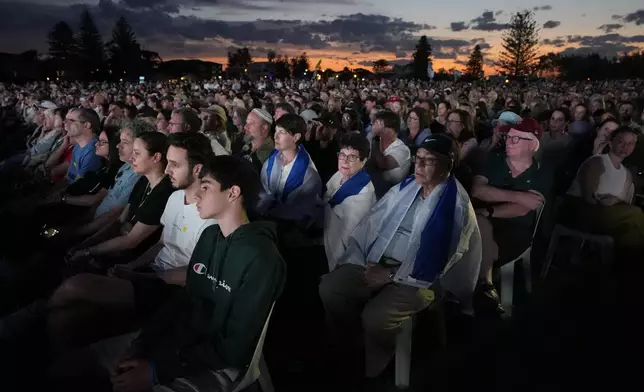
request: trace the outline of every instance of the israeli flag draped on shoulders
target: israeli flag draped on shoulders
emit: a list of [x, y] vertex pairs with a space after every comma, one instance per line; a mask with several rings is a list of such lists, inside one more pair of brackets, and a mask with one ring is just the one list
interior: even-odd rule
[[[464, 301], [469, 301], [474, 290], [479, 273], [481, 261], [481, 238], [473, 207], [466, 191], [454, 177], [450, 176], [430, 193], [426, 199], [421, 201], [415, 215], [407, 253], [394, 278], [396, 283], [422, 288], [427, 288], [439, 281], [442, 288]], [[365, 266], [369, 263], [378, 263], [408, 211], [421, 192], [422, 186], [416, 183], [413, 175], [392, 188], [372, 209], [368, 215], [356, 228], [350, 237], [347, 249], [340, 259], [338, 264], [355, 264]]]
[[261, 180], [262, 186], [256, 208], [257, 213], [280, 219], [291, 220], [313, 219], [318, 223], [321, 219], [319, 208], [321, 201], [322, 183], [317, 170], [304, 146], [298, 145], [298, 152], [283, 186], [281, 186], [283, 167], [281, 163], [278, 150], [274, 150], [264, 164], [261, 173]]
[[327, 183], [324, 200], [326, 204], [324, 210], [324, 244], [330, 271], [334, 270], [338, 260], [345, 251], [351, 234], [355, 228], [367, 215], [376, 202], [375, 188], [367, 171], [363, 169], [354, 175], [343, 184], [341, 184], [342, 176], [341, 172], [336, 172]]

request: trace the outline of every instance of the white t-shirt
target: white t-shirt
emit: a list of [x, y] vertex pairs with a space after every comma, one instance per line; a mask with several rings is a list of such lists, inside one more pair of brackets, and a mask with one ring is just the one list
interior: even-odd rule
[[410, 150], [400, 139], [396, 139], [383, 153], [384, 156], [392, 156], [398, 163], [398, 167], [383, 172], [383, 179], [388, 182], [394, 184], [399, 183], [408, 176], [411, 164], [411, 154]]
[[285, 185], [289, 175], [293, 167], [293, 165], [295, 161], [295, 158], [293, 161], [288, 164], [284, 166], [283, 165], [280, 181], [280, 185], [278, 189], [281, 191], [283, 191]]
[[163, 232], [162, 237], [164, 246], [156, 257], [152, 267], [153, 269], [163, 271], [188, 265], [193, 251], [204, 229], [211, 225], [216, 224], [215, 220], [205, 220], [200, 218], [195, 204], [185, 205], [185, 190], [176, 190], [169, 198], [161, 219], [161, 223], [163, 226]]

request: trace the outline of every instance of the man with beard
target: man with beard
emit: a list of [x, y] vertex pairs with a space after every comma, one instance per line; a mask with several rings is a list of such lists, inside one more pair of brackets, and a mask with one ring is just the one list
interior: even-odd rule
[[197, 194], [200, 188], [199, 173], [204, 162], [213, 156], [208, 139], [205, 135], [197, 133], [176, 133], [168, 138], [167, 166], [166, 173], [177, 190], [169, 198], [161, 220], [163, 227], [163, 234], [158, 243], [131, 263], [113, 266], [108, 273], [108, 277], [92, 274], [80, 274], [66, 280], [56, 291], [49, 302], [52, 307], [51, 324], [54, 335], [63, 338], [65, 333], [74, 333], [70, 325], [75, 325], [79, 320], [73, 304], [81, 301], [86, 305], [96, 305], [96, 308], [108, 307], [112, 309], [136, 311], [137, 316], [144, 318], [155, 310], [181, 286], [185, 284], [187, 267], [196, 244], [204, 229], [216, 223], [213, 219], [201, 219], [197, 207]]
[[248, 114], [246, 124], [244, 127], [247, 143], [243, 148], [239, 155], [240, 156], [250, 161], [257, 170], [258, 174], [260, 172], [264, 163], [268, 159], [274, 148], [274, 144], [270, 134], [270, 129], [273, 123], [273, 118], [266, 110], [255, 108]]

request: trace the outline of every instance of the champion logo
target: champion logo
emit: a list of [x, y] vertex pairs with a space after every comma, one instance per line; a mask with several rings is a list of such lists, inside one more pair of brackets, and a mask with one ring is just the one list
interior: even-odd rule
[[202, 275], [206, 274], [207, 269], [205, 265], [201, 263], [196, 263], [193, 267], [194, 272], [195, 272], [200, 275]]

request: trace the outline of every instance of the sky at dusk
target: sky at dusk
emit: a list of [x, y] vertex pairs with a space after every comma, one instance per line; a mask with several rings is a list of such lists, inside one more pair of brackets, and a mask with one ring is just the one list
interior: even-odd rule
[[314, 66], [321, 58], [323, 68], [370, 68], [373, 61], [383, 58], [400, 65], [408, 62], [419, 37], [427, 34], [433, 46], [434, 68], [463, 68], [475, 44], [481, 45], [488, 67], [498, 57], [502, 32], [512, 13], [526, 9], [534, 10], [540, 27], [541, 53], [552, 51], [579, 54], [594, 52], [609, 56], [644, 48], [644, 7], [641, 0], [576, 0], [556, 3], [548, 0], [515, 0], [510, 6], [507, 1], [491, 0], [484, 2], [472, 0], [432, 2], [425, 0], [96, 0], [0, 0], [0, 52], [20, 52], [31, 49], [47, 52], [47, 33], [56, 22], [64, 19], [76, 30], [81, 12], [85, 6], [90, 10], [102, 35], [108, 40], [115, 20], [121, 16], [127, 17], [144, 49], [158, 52], [163, 59], [195, 58], [226, 63], [226, 52], [245, 46], [249, 47], [256, 62], [266, 58], [267, 49], [292, 57], [306, 51]]

